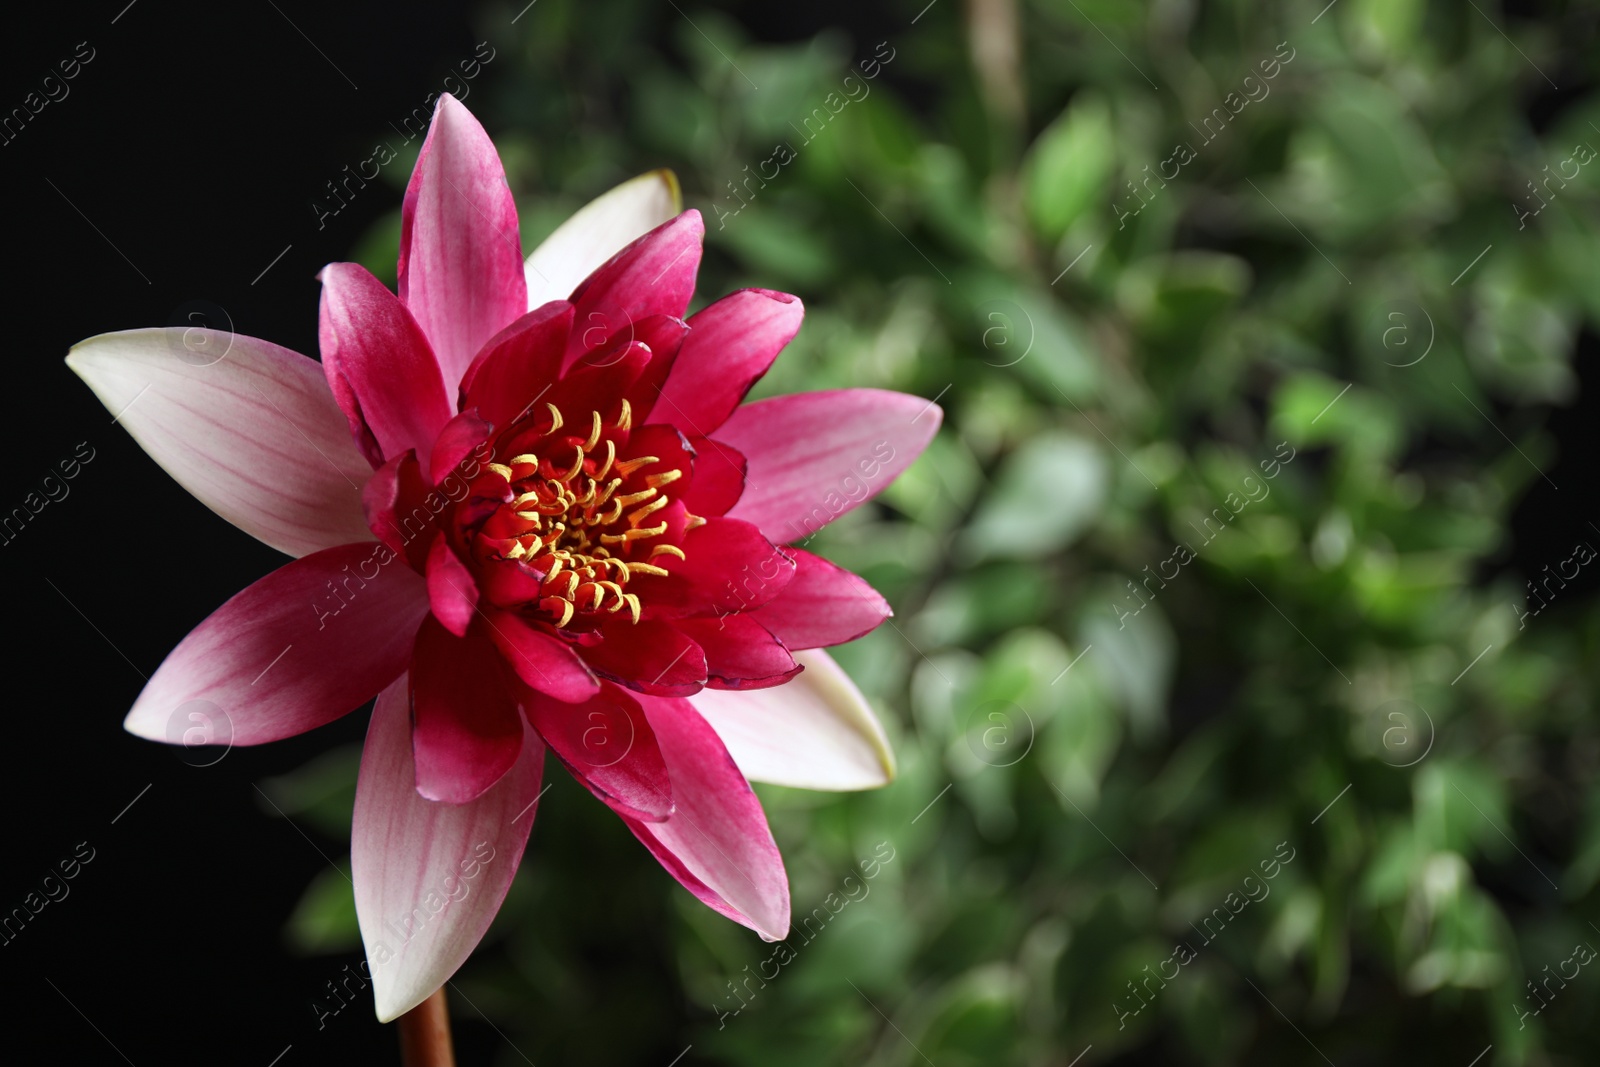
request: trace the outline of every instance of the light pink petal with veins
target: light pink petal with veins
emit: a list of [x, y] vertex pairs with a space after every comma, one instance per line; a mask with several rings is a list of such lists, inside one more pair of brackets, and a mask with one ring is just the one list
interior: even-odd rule
[[481, 124], [449, 93], [441, 96], [404, 198], [398, 272], [399, 294], [429, 340], [452, 401], [460, 379], [485, 342], [528, 310], [517, 212], [499, 156]]
[[370, 537], [361, 511], [361, 487], [372, 469], [351, 441], [347, 424], [316, 361], [266, 341], [219, 331], [171, 328], [127, 331], [93, 337], [74, 346], [66, 361], [145, 451], [183, 487], [220, 516], [274, 548], [296, 557]]
[[537, 808], [544, 750], [534, 731], [525, 731], [521, 751], [511, 769], [484, 793], [469, 803], [448, 804], [427, 800], [417, 793], [408, 696], [409, 680], [402, 675], [379, 696], [372, 715], [358, 778], [352, 830], [352, 867], [357, 916], [372, 976], [377, 1018], [388, 1023], [421, 1002], [448, 981], [480, 941], [502, 903], [525, 848]]

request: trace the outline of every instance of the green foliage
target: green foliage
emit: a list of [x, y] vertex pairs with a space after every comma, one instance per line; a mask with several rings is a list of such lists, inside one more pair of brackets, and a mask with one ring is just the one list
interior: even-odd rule
[[[973, 51], [966, 18], [997, 5], [896, 5], [880, 76], [810, 139], [799, 126], [879, 44], [835, 31], [787, 44], [757, 44], [738, 18], [702, 7], [545, 0], [494, 42], [506, 53], [477, 107], [510, 164], [530, 246], [570, 211], [624, 177], [669, 164], [709, 223], [701, 301], [743, 284], [793, 289], [807, 301], [807, 325], [757, 395], [855, 384], [941, 397], [946, 426], [926, 457], [872, 507], [850, 514], [810, 546], [867, 576], [896, 606], [895, 623], [837, 652], [883, 717], [902, 768], [889, 789], [849, 797], [761, 788], [802, 917], [883, 841], [896, 858], [772, 980], [744, 984], [771, 948], [692, 901], [559, 769], [511, 900], [458, 982], [535, 1062], [665, 1062], [692, 1043], [686, 1063], [1040, 1064], [1105, 1063], [1139, 1051], [1166, 1063], [1409, 1062], [1498, 1065], [1585, 1062], [1600, 1035], [1589, 1011], [1600, 977], [1586, 969], [1536, 1017], [1527, 984], [1599, 934], [1600, 800], [1594, 694], [1600, 616], [1579, 589], [1523, 619], [1524, 579], [1510, 558], [1512, 512], [1540, 492], [1563, 545], [1591, 536], [1579, 489], [1544, 485], [1559, 456], [1544, 423], [1576, 395], [1575, 343], [1600, 315], [1597, 169], [1585, 167], [1534, 217], [1528, 185], [1599, 134], [1592, 59], [1562, 37], [1592, 20], [1551, 4], [1542, 23], [1486, 5], [1357, 0], [1322, 6], [1027, 1], [1018, 7], [1022, 114], [1005, 99], [1003, 69]], [[342, 882], [317, 884], [291, 924], [306, 948], [336, 947]], [[1546, 127], [1529, 125], [1529, 103], [1557, 69], [1564, 92]], [[780, 141], [796, 151], [774, 179], [743, 184]], [[310, 777], [295, 787], [307, 815], [338, 806]], [[1178, 941], [1195, 952], [1173, 978], [1149, 981]], [[392, 258], [392, 222], [365, 246]]]

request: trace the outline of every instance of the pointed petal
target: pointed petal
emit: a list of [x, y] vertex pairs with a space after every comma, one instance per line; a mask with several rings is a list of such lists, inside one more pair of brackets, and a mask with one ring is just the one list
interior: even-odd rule
[[895, 775], [895, 761], [881, 726], [856, 686], [825, 651], [796, 652], [795, 659], [808, 668], [796, 678], [776, 688], [740, 691], [706, 689], [689, 700], [718, 733], [745, 776], [754, 781], [818, 790], [862, 790], [886, 785]]
[[480, 123], [448, 92], [441, 96], [404, 198], [398, 271], [399, 295], [430, 342], [443, 378], [453, 398], [457, 385], [484, 343], [528, 310], [517, 213], [498, 154]]
[[789, 651], [774, 635], [748, 614], [728, 614], [721, 617], [678, 620], [675, 625], [703, 649], [708, 687], [728, 689], [764, 688], [779, 685], [803, 670]]
[[682, 212], [681, 195], [675, 175], [670, 170], [657, 170], [618, 185], [580, 209], [541, 243], [526, 260], [526, 283], [530, 310], [549, 300], [565, 299], [581, 281], [629, 243]]
[[646, 619], [637, 624], [626, 618], [602, 627], [600, 644], [583, 649], [584, 660], [596, 673], [640, 692], [663, 696], [684, 696], [698, 691], [706, 681], [706, 656], [693, 640], [672, 624], [664, 621]]
[[352, 831], [352, 864], [357, 914], [373, 981], [378, 1020], [387, 1023], [411, 1009], [445, 983], [476, 947], [502, 903], [525, 848], [536, 811], [544, 749], [532, 730], [526, 731], [516, 763], [492, 788], [468, 804], [443, 804], [422, 798], [416, 790], [407, 678], [402, 675], [379, 696], [368, 731], [357, 786]]
[[427, 559], [426, 578], [433, 616], [451, 633], [458, 637], [465, 637], [477, 607], [478, 591], [474, 578], [443, 535], [436, 535]]
[[420, 572], [424, 570], [433, 530], [433, 514], [425, 505], [432, 492], [421, 471], [414, 452], [408, 451], [391, 459], [372, 474], [363, 491], [363, 506], [371, 533], [398, 553], [404, 554], [410, 566]]
[[231, 726], [232, 744], [253, 745], [293, 736], [334, 720], [364, 703], [405, 669], [414, 633], [428, 608], [424, 583], [385, 545], [370, 541], [328, 549], [287, 564], [235, 595], [190, 633], [166, 659], [138, 697], [125, 722], [127, 731], [151, 740], [176, 741], [170, 730], [181, 708], [201, 701], [219, 710]]
[[799, 299], [791, 295], [763, 289], [746, 289], [729, 294], [695, 314], [688, 321], [690, 330], [662, 390], [657, 418], [678, 425], [688, 435], [708, 436], [721, 426], [800, 328], [805, 309]]
[[653, 730], [670, 774], [676, 809], [665, 822], [650, 823], [624, 818], [627, 825], [674, 877], [706, 905], [775, 941], [788, 933], [790, 917], [789, 886], [783, 863], [758, 800], [712, 728], [684, 698], [638, 697]]
[[531, 691], [523, 705], [532, 724], [552, 752], [600, 799], [622, 815], [656, 823], [670, 816], [674, 805], [668, 771], [650, 723], [633, 697], [617, 686], [609, 686], [592, 699], [582, 703], [565, 703]]
[[477, 798], [510, 769], [521, 749], [523, 726], [514, 698], [502, 680], [498, 657], [488, 640], [475, 631], [462, 639], [451, 634], [432, 616], [419, 626], [411, 667], [413, 727], [417, 791], [427, 799], [458, 804]]
[[229, 522], [276, 549], [295, 556], [370, 538], [361, 515], [360, 493], [371, 467], [351, 442], [345, 420], [314, 360], [265, 341], [212, 330], [145, 329], [101, 335], [76, 344], [66, 360], [143, 449], [185, 489]]
[[477, 407], [484, 418], [501, 430], [546, 398], [542, 396], [557, 379], [573, 319], [573, 307], [563, 300], [550, 302], [523, 316], [487, 342], [461, 381], [461, 408]]
[[569, 703], [582, 703], [598, 693], [600, 684], [577, 653], [570, 645], [509, 611], [493, 611], [486, 615], [487, 631], [507, 664], [524, 684], [536, 691]]
[[817, 648], [845, 643], [865, 635], [893, 613], [888, 604], [864, 579], [802, 549], [790, 548], [785, 551], [798, 563], [795, 576], [774, 599], [751, 612], [750, 616], [768, 629], [791, 650]]
[[629, 336], [643, 320], [660, 315], [682, 318], [692, 297], [701, 254], [704, 226], [698, 211], [690, 209], [630, 244], [583, 281], [570, 296], [575, 308], [575, 321], [566, 356], [569, 365], [585, 352], [603, 345], [607, 336]]
[[938, 407], [916, 396], [875, 389], [846, 389], [781, 396], [741, 406], [715, 435], [745, 455], [748, 465], [745, 493], [727, 516], [755, 523], [775, 543], [801, 540], [878, 493], [918, 457], [938, 429], [943, 414]]
[[323, 284], [318, 337], [329, 385], [349, 419], [353, 436], [359, 441], [368, 430], [385, 459], [414, 448], [425, 470], [434, 439], [453, 413], [450, 401], [426, 338], [408, 310], [366, 269], [354, 263], [331, 263], [318, 275]]
[[469, 409], [463, 411], [444, 425], [434, 443], [429, 474], [433, 485], [442, 486], [453, 472], [463, 479], [469, 479], [468, 470], [475, 472], [490, 458], [491, 452], [487, 439], [494, 427], [475, 410]]
[[696, 515], [706, 517], [722, 516], [737, 503], [744, 490], [747, 463], [742, 455], [722, 442], [702, 437], [690, 438], [690, 446], [696, 455], [693, 466], [693, 482], [682, 498], [687, 510]]
[[780, 549], [776, 547], [752, 524], [734, 518], [714, 517], [685, 534], [681, 544], [685, 559], [671, 561], [668, 576], [643, 575], [632, 579], [632, 587], [639, 593], [646, 618], [673, 618], [722, 614], [750, 610], [773, 599], [792, 578], [796, 564]]

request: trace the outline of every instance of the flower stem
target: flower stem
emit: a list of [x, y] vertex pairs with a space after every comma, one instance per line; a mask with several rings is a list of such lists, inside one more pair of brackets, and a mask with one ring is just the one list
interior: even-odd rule
[[399, 1018], [402, 1067], [456, 1067], [451, 1040], [448, 1010], [444, 991], [441, 987], [420, 1004]]

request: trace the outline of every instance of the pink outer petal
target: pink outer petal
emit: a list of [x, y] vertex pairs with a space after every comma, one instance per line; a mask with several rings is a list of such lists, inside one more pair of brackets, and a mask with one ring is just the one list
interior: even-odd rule
[[863, 636], [893, 614], [887, 602], [862, 578], [802, 549], [788, 548], [787, 553], [798, 563], [795, 576], [776, 598], [751, 612], [750, 617], [767, 628], [791, 650], [815, 648], [841, 644]]
[[628, 826], [674, 877], [706, 905], [774, 941], [788, 934], [790, 919], [790, 897], [786, 871], [758, 800], [713, 729], [686, 699], [639, 696], [638, 700], [653, 729], [670, 775], [677, 809], [665, 822], [650, 823], [624, 818]]
[[582, 704], [564, 703], [531, 691], [523, 703], [530, 723], [565, 766], [599, 798], [622, 815], [653, 822], [665, 820], [673, 811], [672, 789], [668, 771], [650, 723], [632, 695], [614, 686], [608, 686], [602, 693]]
[[443, 985], [476, 947], [502, 903], [525, 848], [536, 811], [544, 748], [532, 730], [525, 731], [519, 756], [510, 771], [478, 799], [457, 806], [426, 800], [416, 792], [407, 680], [403, 675], [380, 694], [372, 715], [358, 778], [352, 829], [352, 862], [357, 915], [373, 979], [377, 1018], [384, 1023], [399, 1017]]
[[417, 790], [426, 799], [458, 804], [475, 799], [502, 777], [516, 760], [521, 747], [523, 724], [515, 700], [500, 675], [499, 658], [486, 638], [476, 632], [458, 639], [432, 618], [425, 619], [418, 630], [411, 666], [414, 752]]
[[124, 723], [129, 732], [151, 740], [184, 742], [194, 713], [228, 725], [233, 745], [254, 745], [297, 735], [336, 719], [364, 703], [406, 668], [414, 632], [428, 609], [424, 583], [389, 547], [371, 541], [330, 548], [285, 565], [234, 596], [191, 632], [166, 659], [135, 702]]
[[134, 330], [97, 336], [76, 344], [66, 360], [146, 452], [190, 493], [222, 517], [272, 547], [295, 557], [369, 538], [361, 517], [360, 488], [371, 468], [351, 442], [347, 426], [316, 362], [302, 355], [259, 339], [207, 330]]
[[566, 298], [581, 281], [626, 245], [682, 212], [681, 196], [675, 175], [669, 170], [656, 170], [616, 186], [575, 213], [536, 248], [526, 261], [526, 278], [530, 310], [550, 300]]
[[601, 346], [609, 335], [627, 337], [643, 320], [659, 315], [682, 318], [692, 297], [702, 250], [704, 226], [699, 212], [691, 208], [632, 243], [599, 268], [575, 289], [571, 297], [576, 313], [566, 359], [569, 365], [587, 351]]
[[764, 289], [746, 289], [729, 294], [689, 318], [690, 331], [666, 380], [656, 411], [656, 419], [675, 423], [689, 436], [708, 436], [721, 426], [800, 328], [805, 309], [797, 297]]
[[325, 267], [319, 276], [323, 284], [318, 337], [328, 382], [349, 419], [353, 436], [359, 443], [368, 430], [385, 459], [414, 448], [425, 471], [434, 438], [452, 415], [452, 406], [427, 341], [415, 320], [398, 299], [361, 265], [336, 262]]
[[465, 636], [477, 607], [478, 589], [473, 576], [451, 547], [446, 537], [437, 534], [429, 552], [426, 568], [426, 578], [433, 616], [450, 632], [459, 638]]
[[745, 490], [739, 502], [726, 514], [756, 524], [775, 544], [801, 540], [878, 493], [919, 456], [941, 424], [942, 412], [937, 406], [915, 396], [875, 389], [846, 389], [781, 396], [741, 406], [715, 436], [741, 452], [748, 462]]
[[886, 785], [895, 775], [895, 761], [881, 726], [857, 688], [826, 652], [816, 651], [796, 652], [795, 657], [807, 670], [789, 682], [775, 688], [739, 691], [706, 689], [689, 700], [718, 733], [745, 776], [754, 781], [818, 790], [862, 790]]
[[403, 201], [398, 276], [400, 297], [429, 339], [444, 381], [452, 393], [483, 344], [528, 310], [517, 211], [499, 158], [485, 130], [464, 106], [448, 93], [441, 96]]

